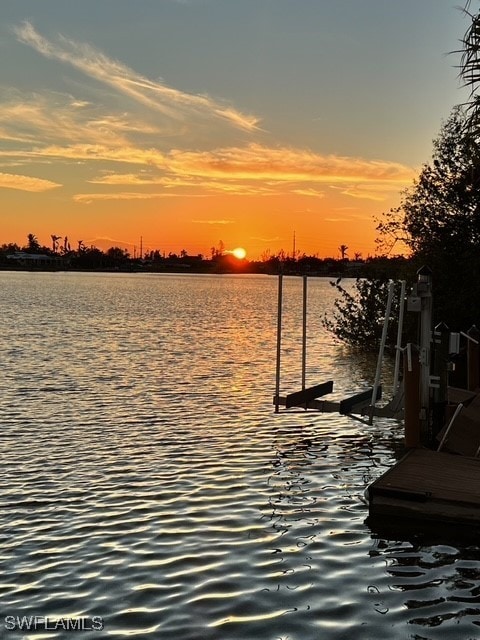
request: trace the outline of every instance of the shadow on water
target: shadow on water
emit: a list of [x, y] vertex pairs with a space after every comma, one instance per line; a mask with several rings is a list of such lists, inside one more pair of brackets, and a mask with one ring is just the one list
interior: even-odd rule
[[[298, 612], [303, 611], [304, 638], [315, 629], [322, 630], [322, 637], [344, 640], [351, 637], [369, 640], [385, 637], [418, 640], [480, 638], [480, 527], [430, 526], [416, 523], [375, 521], [368, 518], [367, 505], [362, 501], [364, 489], [404, 454], [401, 423], [384, 419], [370, 426], [355, 422], [349, 418], [307, 421], [302, 425], [286, 425], [284, 419], [275, 432], [275, 449], [268, 482], [272, 492], [264, 515], [275, 538], [273, 553], [281, 567], [275, 586], [276, 592], [288, 591], [288, 605]], [[282, 623], [293, 639], [297, 637], [298, 626], [285, 616]], [[363, 569], [365, 582], [358, 578]], [[331, 609], [331, 615], [324, 610], [327, 604]], [[353, 572], [357, 579], [350, 583]]]
[[401, 594], [407, 624], [421, 631], [408, 637], [419, 639], [441, 638], [478, 638], [480, 633], [480, 550], [478, 544], [480, 528], [463, 529], [453, 527], [449, 528], [408, 524], [382, 525], [373, 523], [372, 536], [374, 543], [369, 553], [370, 557], [380, 559], [384, 562], [389, 594], [374, 585], [370, 587], [371, 591], [382, 595], [382, 603], [388, 610], [389, 602]]

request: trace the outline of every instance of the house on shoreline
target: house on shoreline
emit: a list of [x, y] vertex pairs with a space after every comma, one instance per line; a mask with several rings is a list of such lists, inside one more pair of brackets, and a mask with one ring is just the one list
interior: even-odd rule
[[6, 259], [12, 261], [12, 266], [14, 265], [19, 268], [36, 269], [41, 269], [46, 267], [50, 268], [60, 266], [62, 263], [59, 256], [36, 253], [30, 253], [23, 251], [18, 251], [6, 255]]

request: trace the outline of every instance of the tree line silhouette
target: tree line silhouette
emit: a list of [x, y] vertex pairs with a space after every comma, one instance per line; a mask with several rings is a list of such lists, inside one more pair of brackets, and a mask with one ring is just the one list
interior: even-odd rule
[[322, 258], [317, 255], [309, 255], [296, 251], [290, 254], [282, 250], [276, 253], [265, 251], [259, 260], [238, 259], [225, 249], [222, 240], [216, 247], [212, 247], [208, 257], [201, 254], [191, 255], [185, 250], [175, 253], [166, 254], [157, 249], [146, 251], [132, 257], [126, 249], [114, 245], [105, 251], [93, 245], [87, 246], [83, 240], [77, 240], [73, 247], [68, 237], [51, 234], [52, 246], [42, 246], [34, 233], [28, 233], [26, 245], [20, 246], [14, 242], [0, 245], [0, 268], [5, 269], [54, 270], [98, 270], [172, 272], [250, 273], [285, 274], [298, 275], [305, 274], [325, 276], [337, 275], [357, 277], [380, 272], [388, 277], [397, 272], [407, 259], [402, 256], [386, 257], [386, 256], [362, 258], [361, 253], [355, 252], [352, 260], [347, 256], [348, 245], [342, 244], [338, 247], [339, 257], [335, 258], [331, 257]]

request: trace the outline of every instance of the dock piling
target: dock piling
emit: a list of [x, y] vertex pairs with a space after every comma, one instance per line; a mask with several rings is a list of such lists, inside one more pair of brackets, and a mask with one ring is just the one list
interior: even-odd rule
[[307, 335], [307, 275], [303, 275], [303, 296], [302, 319], [302, 390], [306, 389], [306, 357]]

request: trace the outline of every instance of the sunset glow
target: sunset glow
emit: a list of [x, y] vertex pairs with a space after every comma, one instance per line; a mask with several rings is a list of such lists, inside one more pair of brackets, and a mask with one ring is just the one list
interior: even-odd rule
[[245, 259], [247, 254], [245, 249], [240, 247], [233, 249], [232, 253], [237, 259], [241, 260]]
[[[88, 19], [78, 3], [62, 4], [62, 12], [35, 0], [18, 3], [3, 3], [0, 10], [3, 63], [0, 69], [0, 192], [2, 200], [0, 243], [25, 244], [28, 233], [35, 234], [41, 244], [49, 245], [52, 233], [104, 249], [118, 245], [133, 254], [140, 250], [209, 255], [212, 247], [244, 245], [232, 252], [238, 258], [256, 259], [282, 251], [292, 255], [294, 230], [299, 254], [337, 257], [340, 244], [365, 257], [374, 253], [377, 217], [399, 203], [401, 191], [410, 185], [431, 152], [431, 142], [453, 105], [463, 101], [454, 69], [458, 61], [444, 53], [456, 49], [464, 27], [462, 14], [447, 0], [413, 0], [385, 5], [382, 0], [345, 0], [339, 9], [336, 3], [247, 0], [241, 3], [225, 3], [221, 0], [171, 0], [147, 4], [139, 13], [128, 0], [116, 0], [114, 14], [109, 3], [93, 4]], [[381, 53], [382, 68], [394, 70], [384, 75], [376, 61]], [[405, 48], [404, 31], [409, 29], [410, 47]]]

